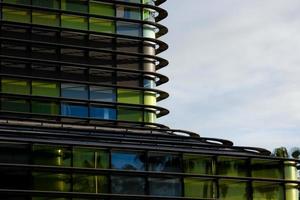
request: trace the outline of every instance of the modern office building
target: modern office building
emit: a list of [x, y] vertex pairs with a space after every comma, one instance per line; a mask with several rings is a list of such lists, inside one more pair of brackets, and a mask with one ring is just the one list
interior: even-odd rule
[[169, 113], [167, 109], [157, 106], [157, 102], [169, 97], [166, 92], [156, 89], [157, 86], [167, 82], [169, 78], [156, 72], [169, 63], [157, 55], [169, 47], [158, 39], [168, 32], [159, 22], [167, 17], [167, 12], [159, 6], [166, 0], [5, 0], [1, 0], [0, 45], [1, 110], [0, 115], [0, 199], [11, 200], [112, 200], [150, 199], [241, 200], [298, 200], [297, 160], [272, 156], [269, 151], [258, 148], [233, 146], [231, 141], [213, 138], [205, 138], [187, 131], [173, 130], [164, 125], [156, 123], [156, 119]]

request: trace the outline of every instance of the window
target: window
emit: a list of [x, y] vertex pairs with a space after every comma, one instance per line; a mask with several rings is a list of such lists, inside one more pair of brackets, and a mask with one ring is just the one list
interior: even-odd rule
[[141, 152], [129, 152], [113, 151], [111, 156], [112, 167], [113, 169], [126, 170], [145, 170], [145, 154]]
[[7, 78], [3, 78], [1, 81], [1, 92], [5, 93], [16, 94], [25, 95], [29, 95], [30, 93], [30, 82], [26, 80], [14, 79]]
[[124, 22], [118, 21], [117, 24], [117, 34], [132, 36], [141, 37], [142, 35], [142, 26], [139, 24], [132, 23], [128, 22]]
[[54, 102], [42, 101], [32, 101], [31, 107], [32, 111], [32, 113], [45, 114], [54, 115], [58, 115], [59, 113], [59, 107], [58, 103]]
[[80, 117], [85, 118], [83, 117], [88, 117], [88, 108], [86, 106], [78, 104], [62, 103], [61, 108], [61, 115], [65, 116], [76, 117]]
[[30, 180], [30, 176], [29, 171], [23, 168], [2, 167], [0, 167], [0, 168], [0, 188], [3, 189], [16, 189], [25, 190], [30, 189], [29, 187], [28, 180]]
[[33, 190], [52, 191], [66, 192], [70, 192], [71, 186], [71, 179], [70, 175], [66, 174], [53, 173], [43, 172], [35, 172], [32, 174], [33, 178]]
[[144, 111], [144, 122], [155, 123], [157, 118], [156, 113], [153, 111]]
[[131, 176], [111, 176], [111, 192], [114, 194], [126, 194], [143, 195], [145, 192], [145, 179], [141, 177]]
[[150, 195], [165, 196], [182, 196], [182, 189], [181, 182], [179, 178], [149, 178], [149, 191]]
[[53, 8], [58, 9], [59, 7], [59, 0], [32, 0], [32, 5], [42, 7]]
[[130, 86], [139, 87], [141, 80], [140, 82], [141, 76], [139, 74], [131, 73], [122, 72], [118, 72], [117, 75], [117, 77], [118, 85], [123, 86]]
[[137, 90], [123, 89], [118, 89], [118, 102], [121, 103], [138, 104], [142, 104], [143, 102], [143, 97], [142, 92]]
[[90, 117], [93, 118], [97, 119], [112, 120], [116, 120], [116, 109], [107, 107], [92, 106], [91, 108], [90, 106]]
[[1, 98], [1, 109], [5, 111], [20, 112], [29, 112], [30, 110], [29, 102], [25, 100], [20, 99], [6, 98]]
[[248, 200], [250, 195], [248, 192], [248, 183], [244, 181], [236, 181], [224, 180], [220, 180], [219, 183], [219, 190], [220, 198], [223, 200]]
[[30, 4], [30, 0], [3, 0], [3, 2], [8, 3], [24, 4], [27, 5], [25, 4]]
[[61, 0], [61, 9], [64, 10], [79, 12], [87, 12], [88, 10], [88, 1], [86, 0]]
[[4, 16], [2, 16], [4, 20], [11, 21], [26, 23], [30, 23], [30, 17], [31, 19], [30, 12], [30, 11], [26, 9], [17, 8], [3, 7], [2, 12], [3, 12], [2, 15]]
[[73, 181], [73, 191], [76, 192], [95, 193], [107, 193], [108, 189], [108, 184], [107, 177], [104, 176], [80, 174], [74, 174], [72, 179]]
[[247, 176], [248, 174], [248, 170], [247, 172], [248, 167], [247, 164], [247, 160], [245, 159], [236, 158], [232, 157], [219, 157], [217, 160], [217, 173], [218, 175], [233, 176]]
[[141, 12], [140, 8], [129, 7], [121, 6], [123, 5], [118, 5], [116, 9], [116, 13], [117, 17], [121, 18], [130, 19], [141, 20]]
[[32, 158], [33, 164], [38, 165], [61, 166], [65, 166], [67, 167], [71, 166], [71, 151], [69, 148], [61, 146], [41, 145], [33, 145], [32, 149], [33, 153], [32, 152], [33, 157]]
[[283, 173], [282, 175], [283, 169], [283, 165], [280, 161], [272, 160], [254, 159], [251, 161], [252, 177], [266, 178], [270, 178], [279, 179], [283, 178]]
[[283, 186], [277, 183], [267, 182], [253, 182], [253, 186], [252, 184], [253, 190], [253, 200], [265, 200], [263, 199], [272, 200], [279, 200], [284, 199], [284, 191]]
[[151, 105], [155, 106], [156, 104], [156, 92], [149, 91], [145, 91], [144, 94], [144, 104], [147, 105]]
[[156, 27], [151, 25], [146, 24], [144, 25], [143, 26], [143, 37], [152, 38], [154, 38], [155, 40], [156, 36], [156, 29], [157, 29]]
[[164, 153], [156, 153], [152, 152], [154, 153], [149, 153], [148, 161], [149, 163], [149, 169], [150, 171], [167, 172], [181, 172], [181, 166], [182, 166], [180, 157], [179, 155], [175, 155]]
[[67, 83], [62, 83], [61, 86], [61, 93], [62, 97], [66, 98], [79, 99], [88, 99], [88, 86], [86, 85], [77, 84]]
[[129, 121], [142, 122], [143, 120], [143, 112], [141, 110], [126, 108], [119, 108], [118, 111], [118, 120], [125, 121]]
[[29, 164], [30, 158], [30, 146], [25, 144], [15, 143], [0, 143], [0, 163], [12, 163], [25, 164]]
[[198, 198], [215, 198], [216, 196], [216, 190], [214, 181], [208, 179], [192, 178], [185, 178], [184, 181], [184, 195], [185, 197]]
[[56, 14], [51, 12], [37, 11], [33, 11], [32, 14], [32, 23], [37, 24], [52, 26], [59, 26], [59, 16]]
[[108, 33], [115, 33], [115, 22], [111, 20], [95, 18], [91, 17], [89, 21], [89, 27], [91, 31], [101, 32]]
[[145, 78], [143, 82], [144, 84], [142, 85], [146, 88], [151, 88], [149, 89], [154, 88], [156, 87], [155, 79], [154, 81], [154, 79], [146, 78]]
[[37, 81], [33, 81], [32, 84], [32, 95], [44, 96], [53, 97], [59, 97], [60, 93], [60, 91], [59, 84], [54, 82]]
[[90, 14], [101, 15], [105, 16], [109, 16], [114, 17], [115, 15], [115, 10], [113, 5], [109, 4], [107, 4], [100, 2], [90, 0], [89, 6], [89, 10]]
[[90, 99], [94, 101], [98, 101], [115, 102], [116, 100], [116, 96], [115, 89], [113, 88], [97, 86], [90, 86]]
[[107, 151], [98, 149], [92, 149], [76, 147], [74, 148], [73, 149], [73, 167], [86, 168], [104, 168], [104, 169], [109, 167], [109, 156]]
[[61, 24], [63, 28], [79, 29], [82, 30], [88, 30], [88, 27], [87, 18], [79, 16], [74, 15], [70, 15], [64, 14], [61, 17]]
[[205, 156], [193, 154], [184, 154], [183, 157], [183, 162], [184, 172], [188, 173], [197, 174], [206, 174], [210, 175], [214, 174], [213, 162], [213, 158], [209, 156]]

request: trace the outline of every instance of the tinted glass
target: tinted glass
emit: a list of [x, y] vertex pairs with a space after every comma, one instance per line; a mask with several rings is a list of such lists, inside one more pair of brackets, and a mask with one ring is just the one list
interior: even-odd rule
[[59, 97], [60, 91], [59, 84], [57, 83], [51, 82], [37, 81], [33, 81], [32, 84], [32, 95], [37, 95], [53, 97]]
[[113, 151], [111, 157], [112, 167], [113, 169], [130, 170], [145, 170], [145, 154], [141, 152], [129, 152]]
[[156, 171], [175, 172], [181, 172], [181, 166], [182, 166], [180, 157], [179, 155], [175, 155], [164, 153], [149, 153], [148, 161], [149, 163], [149, 170], [152, 171]]
[[10, 78], [4, 79], [4, 77], [1, 81], [1, 91], [5, 93], [17, 94], [26, 95], [30, 94], [30, 82], [26, 80], [12, 79], [8, 79]]
[[103, 176], [99, 176], [82, 174], [74, 174], [72, 178], [73, 184], [73, 191], [76, 192], [96, 193], [107, 193], [108, 188], [107, 177]]
[[255, 177], [271, 178], [275, 178], [278, 179], [283, 178], [283, 166], [280, 161], [271, 160], [253, 159], [251, 162], [252, 176]]
[[117, 14], [117, 17], [122, 18], [131, 19], [140, 20], [141, 18], [141, 12], [140, 8], [131, 7], [127, 7], [120, 5], [118, 5], [116, 10]]
[[33, 178], [33, 190], [51, 191], [70, 192], [71, 186], [71, 176], [66, 174], [50, 173], [44, 172], [40, 172], [38, 173], [36, 172], [32, 174]]
[[205, 174], [213, 174], [213, 158], [208, 156], [195, 155], [189, 154], [184, 154], [183, 157], [183, 162], [184, 170], [186, 173]]
[[36, 165], [44, 165], [63, 166], [71, 166], [71, 151], [69, 148], [57, 146], [39, 145], [33, 145], [32, 149], [33, 153], [33, 163]]
[[99, 107], [93, 106], [91, 107], [90, 108], [90, 117], [92, 118], [99, 119], [112, 120], [116, 120], [116, 109], [112, 108], [104, 107]]
[[32, 101], [31, 107], [32, 111], [32, 113], [42, 114], [53, 115], [58, 115], [59, 113], [59, 106], [58, 104], [54, 102], [36, 101]]
[[216, 196], [215, 185], [214, 181], [205, 179], [195, 178], [185, 178], [184, 181], [184, 195], [185, 197], [202, 198], [215, 198]]
[[115, 194], [130, 194], [143, 195], [145, 192], [145, 179], [141, 177], [137, 177], [119, 176], [112, 176], [111, 179], [112, 189], [111, 187], [111, 192]]
[[87, 168], [108, 168], [109, 166], [109, 157], [108, 152], [107, 152], [104, 150], [93, 149], [81, 148], [74, 148], [73, 151], [73, 165], [74, 167]]
[[29, 112], [30, 110], [30, 106], [28, 101], [20, 99], [5, 98], [1, 98], [1, 109], [6, 111], [19, 112]]
[[87, 107], [82, 105], [72, 104], [63, 103], [61, 106], [61, 114], [65, 116], [76, 117], [88, 117], [88, 109]]
[[130, 121], [141, 122], [143, 121], [143, 112], [140, 110], [135, 109], [119, 108], [118, 111], [118, 120]]
[[248, 170], [247, 160], [243, 159], [236, 158], [230, 157], [219, 157], [217, 160], [217, 174], [221, 175], [232, 176], [247, 176], [248, 174], [247, 168]]
[[143, 102], [143, 93], [140, 91], [136, 90], [122, 89], [118, 89], [118, 102], [121, 103], [138, 104], [142, 104]]
[[267, 182], [254, 182], [252, 186], [253, 188], [253, 200], [280, 200], [284, 199], [284, 193], [283, 186], [277, 183]]
[[116, 93], [114, 89], [113, 88], [97, 86], [90, 86], [90, 99], [96, 101], [100, 101], [115, 102], [116, 100]]
[[0, 163], [14, 163], [25, 164], [29, 163], [30, 155], [30, 146], [28, 145], [16, 143], [0, 143]]
[[62, 97], [68, 98], [83, 99], [88, 99], [88, 86], [79, 84], [70, 84], [65, 83], [61, 84], [61, 93]]
[[136, 24], [127, 22], [119, 22], [121, 21], [117, 22], [117, 33], [123, 35], [133, 36], [140, 37], [142, 36], [142, 28], [140, 24]]
[[181, 188], [182, 188], [180, 179], [178, 178], [149, 178], [149, 191], [150, 195], [165, 196], [181, 196]]
[[249, 191], [247, 182], [237, 181], [233, 181], [221, 180], [219, 183], [219, 190], [220, 196], [222, 200], [247, 200], [249, 199], [249, 195], [248, 191]]

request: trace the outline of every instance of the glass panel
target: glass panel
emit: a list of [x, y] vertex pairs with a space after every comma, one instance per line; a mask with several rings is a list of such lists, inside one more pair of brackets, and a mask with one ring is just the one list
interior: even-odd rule
[[108, 152], [107, 152], [103, 150], [93, 149], [81, 148], [77, 148], [77, 147], [73, 149], [73, 167], [88, 168], [109, 168], [109, 157]]
[[181, 166], [182, 166], [180, 157], [179, 155], [175, 155], [164, 153], [156, 153], [152, 152], [154, 153], [149, 153], [148, 159], [149, 165], [149, 171], [156, 171], [175, 172], [181, 172]]
[[69, 15], [63, 14], [61, 17], [61, 23], [62, 27], [67, 28], [78, 29], [83, 30], [87, 30], [88, 28], [87, 18], [74, 15]]
[[31, 175], [33, 175], [33, 190], [51, 191], [70, 192], [71, 184], [70, 185], [71, 179], [70, 175], [65, 174], [51, 173], [41, 172], [39, 173], [35, 172]]
[[142, 91], [126, 89], [118, 89], [118, 102], [121, 103], [139, 104], [143, 104], [143, 95]]
[[59, 16], [57, 14], [49, 12], [39, 11], [33, 11], [32, 14], [32, 23], [37, 24], [52, 26], [59, 26]]
[[91, 31], [101, 32], [108, 33], [115, 33], [115, 22], [111, 20], [95, 18], [90, 18], [89, 23], [89, 27]]
[[28, 23], [30, 23], [30, 18], [31, 18], [29, 10], [25, 9], [16, 8], [4, 7], [3, 8], [2, 14], [3, 20], [19, 22]]
[[115, 15], [115, 10], [113, 6], [114, 5], [108, 4], [107, 4], [95, 1], [90, 1], [89, 8], [89, 13], [91, 14], [107, 16], [111, 16], [114, 17]]
[[96, 101], [100, 101], [115, 102], [116, 100], [116, 94], [114, 88], [103, 87], [99, 86], [90, 86], [90, 99]]
[[54, 115], [58, 115], [59, 113], [59, 105], [55, 102], [36, 101], [32, 101], [32, 113], [47, 114]]
[[219, 183], [219, 188], [220, 198], [223, 200], [248, 200], [250, 195], [248, 192], [248, 186], [247, 182], [239, 181], [233, 181], [221, 180]]
[[102, 107], [91, 106], [93, 107], [90, 107], [90, 117], [92, 118], [99, 119], [112, 120], [116, 120], [116, 109], [112, 108]]
[[116, 9], [117, 15], [116, 13], [117, 17], [121, 18], [130, 19], [141, 20], [141, 12], [140, 8], [129, 7], [121, 6], [123, 5], [118, 5]]
[[27, 3], [27, 5], [30, 4], [30, 0], [3, 0], [3, 2], [8, 3], [24, 4], [26, 5]]
[[205, 179], [195, 178], [185, 178], [184, 181], [184, 195], [185, 197], [200, 198], [215, 198], [216, 196], [215, 184], [214, 181]]
[[6, 111], [21, 112], [29, 112], [30, 110], [29, 102], [25, 100], [19, 99], [5, 98], [1, 98], [1, 109]]
[[148, 92], [144, 92], [144, 104], [146, 105], [150, 105], [155, 106], [156, 104], [156, 93], [154, 92], [146, 91]]
[[265, 182], [254, 182], [253, 185], [253, 200], [280, 200], [284, 199], [284, 193], [283, 186], [277, 183]]
[[141, 122], [143, 121], [143, 112], [139, 110], [133, 109], [119, 108], [118, 111], [118, 120], [128, 121], [132, 121]]
[[56, 0], [32, 0], [32, 5], [36, 6], [45, 7], [58, 9], [59, 8], [59, 4], [58, 2], [60, 1]]
[[60, 93], [59, 83], [50, 82], [38, 81], [33, 81], [32, 84], [32, 95], [37, 95], [53, 97], [59, 97]]
[[246, 176], [248, 175], [248, 171], [246, 170], [250, 167], [247, 164], [247, 160], [238, 158], [228, 157], [219, 157], [217, 160], [217, 173], [218, 175], [233, 176]]
[[153, 123], [155, 123], [157, 118], [156, 114], [154, 113], [156, 112], [149, 111], [145, 111], [144, 114], [144, 122]]
[[61, 0], [61, 9], [64, 10], [80, 12], [87, 12], [88, 10], [87, 0]]
[[145, 170], [145, 154], [141, 152], [129, 152], [113, 151], [111, 157], [112, 168], [114, 169], [127, 170]]
[[156, 86], [155, 80], [151, 79], [144, 79], [144, 84], [142, 85], [146, 88], [155, 88]]
[[[137, 74], [132, 73], [118, 72], [117, 75], [117, 81], [118, 85], [123, 86], [128, 86], [139, 87], [140, 85], [141, 76]], [[124, 66], [126, 62], [126, 68], [130, 66], [129, 62], [127, 62], [129, 60], [124, 60]], [[134, 61], [130, 61], [130, 63], [132, 62]], [[120, 60], [119, 60], [119, 61], [123, 62]], [[138, 62], [137, 60], [136, 62]]]
[[76, 84], [72, 84], [62, 83], [61, 86], [61, 93], [62, 97], [68, 98], [79, 99], [88, 99], [88, 86], [86, 85]]
[[141, 3], [141, 0], [119, 0], [123, 2], [137, 3]]
[[111, 182], [112, 186], [111, 191], [113, 194], [128, 194], [143, 195], [145, 192], [145, 179], [141, 177], [137, 177], [131, 176], [133, 177], [125, 176], [111, 176]]
[[30, 146], [25, 144], [13, 143], [0, 143], [0, 163], [12, 163], [25, 164], [29, 164], [30, 156]]
[[8, 79], [3, 78], [1, 81], [1, 90], [3, 93], [18, 94], [25, 95], [29, 95], [30, 93], [30, 85], [29, 81], [24, 80], [12, 79]]
[[149, 178], [149, 191], [150, 195], [165, 196], [181, 196], [182, 190], [181, 182], [179, 178]]
[[205, 156], [192, 154], [184, 154], [183, 157], [183, 162], [184, 172], [188, 173], [201, 174], [206, 174], [210, 175], [214, 174], [213, 163], [213, 158], [209, 156]]
[[283, 166], [280, 161], [271, 160], [253, 159], [251, 162], [252, 175], [253, 177], [268, 178], [272, 178], [279, 179], [283, 178]]
[[80, 174], [77, 174], [73, 175], [73, 191], [76, 192], [96, 193], [107, 193], [108, 189], [108, 184], [107, 177], [103, 176], [99, 176]]
[[61, 114], [65, 116], [78, 117], [88, 117], [88, 108], [86, 106], [80, 105], [63, 103], [61, 106]]
[[117, 33], [123, 35], [133, 36], [140, 37], [142, 36], [142, 26], [139, 24], [132, 23], [126, 22], [122, 22], [118, 21], [117, 24]]
[[37, 165], [41, 165], [60, 166], [71, 166], [71, 150], [68, 148], [59, 146], [39, 145], [33, 145], [32, 149], [33, 153], [33, 164]]
[[0, 170], [0, 188], [3, 189], [29, 189], [30, 185], [30, 179], [31, 177], [26, 169], [22, 168], [14, 168], [10, 167], [6, 168], [5, 167], [1, 167]]

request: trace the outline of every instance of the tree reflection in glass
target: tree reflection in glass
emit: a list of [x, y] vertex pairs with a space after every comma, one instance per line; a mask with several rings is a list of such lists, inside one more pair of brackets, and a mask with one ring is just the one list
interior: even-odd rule
[[113, 169], [126, 170], [141, 170], [141, 171], [145, 170], [145, 154], [142, 152], [129, 152], [113, 151], [111, 155], [111, 161], [112, 167]]

